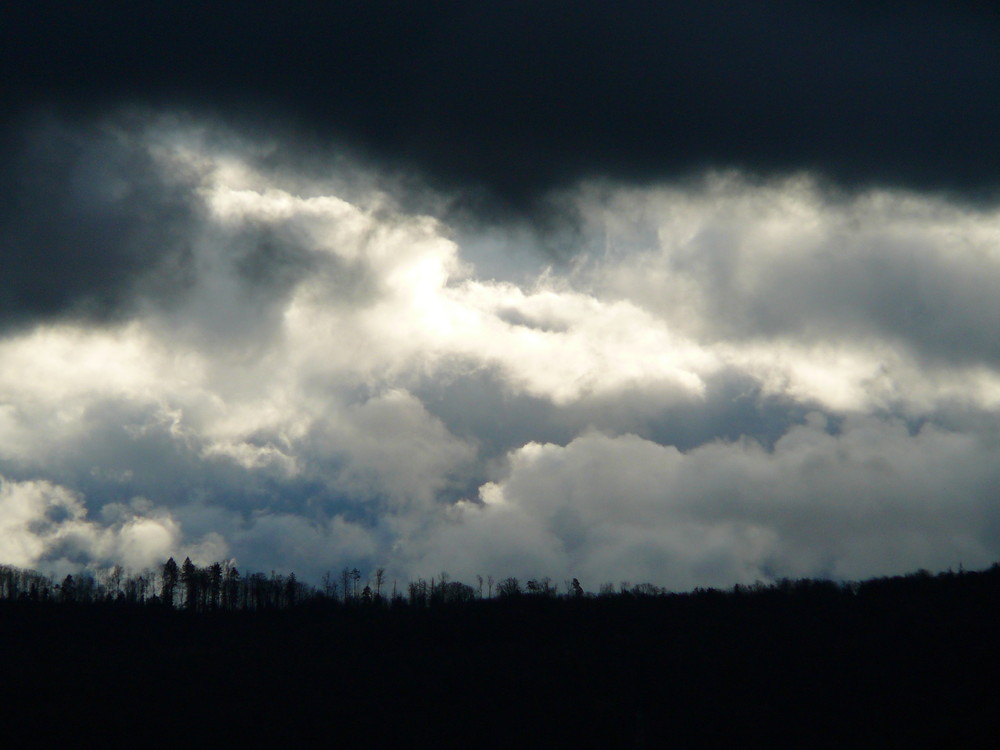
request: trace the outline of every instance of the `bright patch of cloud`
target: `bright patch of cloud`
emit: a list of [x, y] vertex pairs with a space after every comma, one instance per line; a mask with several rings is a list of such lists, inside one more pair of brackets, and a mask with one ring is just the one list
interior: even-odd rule
[[501, 566], [521, 576], [578, 577], [594, 589], [602, 581], [654, 581], [680, 589], [800, 576], [831, 576], [849, 579], [910, 569], [989, 564], [1000, 552], [995, 533], [1000, 521], [992, 507], [997, 479], [996, 448], [972, 437], [927, 427], [911, 434], [901, 421], [849, 417], [838, 434], [830, 434], [822, 416], [814, 413], [805, 424], [792, 427], [770, 452], [751, 440], [711, 443], [685, 453], [630, 435], [611, 437], [591, 431], [566, 445], [529, 444], [511, 453], [508, 477], [482, 487], [482, 505], [468, 503], [421, 549], [423, 568], [432, 570], [450, 555], [453, 569], [467, 575]]
[[[147, 501], [137, 500], [128, 508], [113, 508], [114, 521], [106, 526], [87, 518], [88, 512], [81, 497], [64, 487], [44, 481], [13, 482], [0, 477], [0, 558], [6, 563], [28, 568], [41, 567], [55, 569], [82, 564], [112, 565], [116, 563], [139, 569], [159, 563], [180, 549], [181, 536], [179, 526], [168, 514], [155, 511]], [[224, 557], [227, 547], [217, 543], [214, 553]]]
[[920, 411], [959, 395], [979, 408], [996, 408], [1000, 348], [991, 333], [1000, 322], [1000, 304], [992, 290], [1000, 273], [1000, 213], [995, 208], [973, 209], [935, 197], [879, 190], [855, 195], [833, 195], [805, 176], [758, 185], [734, 175], [714, 175], [699, 185], [641, 190], [589, 187], [573, 197], [592, 237], [602, 237], [605, 252], [577, 275], [597, 295], [628, 300], [657, 316], [682, 335], [753, 373], [772, 389], [782, 389], [795, 399], [811, 399], [831, 409], [863, 410], [891, 405]]

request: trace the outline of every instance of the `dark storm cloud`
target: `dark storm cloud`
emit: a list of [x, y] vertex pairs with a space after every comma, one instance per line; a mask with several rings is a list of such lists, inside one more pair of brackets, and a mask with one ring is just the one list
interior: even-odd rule
[[138, 294], [163, 299], [172, 297], [190, 281], [188, 229], [197, 216], [189, 185], [169, 184], [155, 168], [146, 149], [129, 142], [135, 135], [94, 125], [68, 128], [47, 117], [10, 128], [0, 152], [0, 251], [3, 271], [0, 281], [0, 327], [68, 316], [103, 322], [119, 319], [133, 308]]
[[[0, 143], [0, 171], [6, 178], [0, 185], [0, 334], [42, 322], [74, 320], [102, 324], [115, 324], [155, 310], [177, 334], [193, 332], [215, 346], [245, 345], [250, 336], [259, 337], [281, 312], [276, 306], [304, 276], [318, 270], [320, 263], [309, 240], [294, 226], [275, 227], [262, 220], [224, 227], [208, 218], [200, 191], [203, 165], [172, 162], [161, 152], [172, 144], [157, 139], [165, 131], [182, 142], [187, 135], [178, 119], [143, 111], [118, 110], [86, 122], [40, 114], [19, 119], [7, 129], [7, 138]], [[356, 272], [325, 260], [326, 270], [352, 289], [363, 289]]]
[[551, 187], [598, 174], [627, 179], [657, 179], [723, 164], [761, 172], [813, 169], [848, 183], [893, 183], [982, 194], [996, 185], [1000, 154], [993, 145], [1000, 114], [1000, 15], [992, 3], [960, 2], [594, 2], [365, 2], [256, 4], [230, 2], [133, 4], [37, 2], [8, 8], [0, 28], [0, 57], [11, 111], [55, 104], [66, 112], [99, 111], [110, 104], [180, 105], [227, 115], [256, 127], [294, 129], [305, 149], [332, 140], [357, 147], [374, 157], [424, 173], [442, 187], [463, 187], [469, 207], [523, 206]]

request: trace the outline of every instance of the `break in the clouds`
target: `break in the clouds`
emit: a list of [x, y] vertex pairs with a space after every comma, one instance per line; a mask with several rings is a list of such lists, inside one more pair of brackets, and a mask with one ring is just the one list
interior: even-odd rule
[[[605, 180], [581, 182], [547, 199], [577, 221], [571, 229], [511, 230], [520, 250], [484, 274], [501, 228], [411, 212], [397, 196], [408, 186], [354, 162], [322, 179], [283, 157], [282, 144], [244, 136], [211, 121], [131, 111], [79, 128], [54, 120], [26, 138], [18, 179], [52, 182], [4, 218], [3, 238], [17, 271], [6, 278], [0, 349], [0, 510], [4, 562], [60, 570], [75, 564], [145, 566], [173, 553], [203, 560], [231, 557], [251, 568], [293, 570], [312, 579], [339, 567], [385, 565], [399, 577], [436, 574], [577, 577], [593, 588], [605, 580], [647, 580], [677, 588], [789, 576], [859, 577], [914, 568], [986, 564], [997, 558], [1000, 365], [991, 335], [1000, 314], [992, 289], [1000, 270], [1000, 210], [893, 188], [845, 191], [807, 174], [762, 181], [731, 172], [642, 188]], [[56, 263], [75, 257], [82, 271], [55, 285], [25, 247]], [[33, 286], [52, 290], [54, 302], [43, 304], [23, 294]], [[551, 243], [573, 248], [572, 255], [552, 256]]]

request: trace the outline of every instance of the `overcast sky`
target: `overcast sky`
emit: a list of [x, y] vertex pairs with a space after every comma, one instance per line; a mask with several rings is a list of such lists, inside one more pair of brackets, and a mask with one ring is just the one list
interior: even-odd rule
[[676, 589], [808, 575], [850, 579], [915, 570], [986, 566], [1000, 558], [1000, 148], [1000, 12], [985, 2], [389, 2], [323, 3], [22, 3], [4, 11], [0, 31], [3, 107], [0, 150], [0, 562], [59, 573], [119, 563], [137, 569], [174, 557], [290, 572], [315, 583], [327, 569], [387, 567], [392, 577], [577, 577], [590, 591], [607, 581], [651, 582]]

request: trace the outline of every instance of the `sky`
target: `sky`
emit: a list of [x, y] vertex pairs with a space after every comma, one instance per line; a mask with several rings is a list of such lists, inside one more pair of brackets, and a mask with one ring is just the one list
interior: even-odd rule
[[0, 175], [0, 562], [56, 573], [121, 564], [136, 571], [174, 557], [289, 573], [317, 584], [325, 571], [382, 566], [400, 582], [422, 576], [577, 579], [590, 591], [607, 582], [650, 582], [676, 590], [803, 576], [855, 579], [913, 571], [984, 567], [1000, 559], [1000, 148], [1000, 12], [989, 2], [721, 2], [357, 2], [72, 4], [42, 0], [5, 9], [0, 24]]

